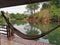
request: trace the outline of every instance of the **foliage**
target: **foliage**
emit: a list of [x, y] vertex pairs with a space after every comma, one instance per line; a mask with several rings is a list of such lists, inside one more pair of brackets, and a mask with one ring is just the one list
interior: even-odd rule
[[51, 8], [51, 13], [52, 15], [56, 15], [60, 16], [59, 13], [60, 15], [60, 8], [56, 8], [55, 7]]
[[42, 6], [42, 9], [46, 9], [51, 7], [52, 6], [48, 3], [44, 3]]
[[29, 35], [38, 35], [40, 33], [36, 30], [28, 30], [27, 33]]
[[49, 39], [50, 43], [57, 45], [60, 45], [60, 28], [57, 29], [46, 36], [47, 39]]
[[57, 19], [60, 18], [60, 8], [54, 8], [56, 7], [52, 8], [51, 9], [51, 19], [55, 20], [59, 20]]
[[0, 20], [0, 24], [5, 24], [6, 23], [5, 20], [1, 19], [3, 20]]
[[60, 8], [60, 0], [52, 0], [51, 3], [51, 5], [54, 5], [58, 8]]
[[10, 18], [16, 18], [15, 14], [13, 13], [11, 13], [10, 16]]
[[26, 23], [25, 21], [21, 20], [11, 20], [11, 24], [14, 24], [12, 25], [17, 24], [18, 25]]
[[34, 11], [35, 14], [35, 9], [36, 11], [39, 7], [39, 3], [35, 3], [33, 4], [28, 4], [26, 7], [27, 10], [31, 12], [32, 15]]
[[6, 23], [1, 14], [0, 12], [0, 24], [5, 24]]
[[18, 14], [20, 13], [15, 14], [11, 13], [13, 14], [10, 14], [10, 18], [13, 19], [23, 19], [29, 17], [27, 15], [23, 14]]
[[[34, 35], [32, 36], [37, 35], [38, 35], [39, 32], [36, 30], [28, 30], [27, 33], [29, 35]], [[40, 39], [35, 39], [35, 41], [39, 40]]]
[[29, 22], [29, 23], [31, 27], [31, 29], [26, 31], [27, 34], [30, 35], [38, 35], [39, 33], [39, 31], [37, 30], [35, 30], [35, 25], [33, 23]]
[[[8, 19], [9, 18], [11, 23], [14, 24], [19, 24], [17, 25], [22, 24], [24, 24], [26, 22], [22, 19], [27, 18], [28, 18], [28, 16], [24, 14], [22, 14], [16, 13], [18, 14], [10, 13], [12, 14], [8, 15]], [[0, 22], [1, 24], [5, 24], [6, 23], [4, 19], [1, 15], [0, 13]]]
[[58, 16], [57, 15], [53, 15], [50, 17], [54, 20], [57, 20], [58, 18]]

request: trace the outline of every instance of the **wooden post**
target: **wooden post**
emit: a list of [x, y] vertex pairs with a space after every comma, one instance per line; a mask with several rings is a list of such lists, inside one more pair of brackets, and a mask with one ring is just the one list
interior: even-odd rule
[[10, 36], [10, 30], [8, 24], [6, 28], [7, 30], [7, 38], [11, 37]]
[[[7, 28], [7, 37], [10, 41], [11, 40], [14, 38], [14, 34], [12, 29], [11, 31], [9, 24], [8, 24], [6, 28]], [[9, 19], [9, 18], [8, 17], [8, 19]]]
[[7, 28], [7, 37], [10, 41], [11, 40], [15, 37], [14, 36], [13, 32], [10, 28], [8, 24], [6, 28]]

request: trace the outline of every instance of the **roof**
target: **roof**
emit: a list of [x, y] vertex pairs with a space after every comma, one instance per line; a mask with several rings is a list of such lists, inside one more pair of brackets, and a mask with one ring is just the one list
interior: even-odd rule
[[0, 8], [12, 6], [21, 5], [27, 4], [40, 2], [48, 1], [50, 0], [0, 0]]

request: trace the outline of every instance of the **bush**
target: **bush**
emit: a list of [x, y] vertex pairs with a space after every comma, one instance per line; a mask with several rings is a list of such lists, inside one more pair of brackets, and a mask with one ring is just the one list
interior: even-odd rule
[[28, 30], [27, 33], [29, 35], [38, 35], [40, 33], [36, 30]]

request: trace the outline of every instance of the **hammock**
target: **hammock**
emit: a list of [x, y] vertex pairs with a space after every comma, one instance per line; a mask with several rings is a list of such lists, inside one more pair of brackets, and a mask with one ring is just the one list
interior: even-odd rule
[[28, 35], [24, 34], [18, 30], [14, 27], [13, 26], [10, 22], [9, 19], [5, 16], [3, 11], [1, 11], [2, 15], [4, 18], [7, 24], [11, 30], [13, 30], [14, 33], [19, 36], [25, 39], [32, 40], [40, 38], [48, 34], [53, 31], [59, 27], [60, 27], [60, 25], [59, 25], [52, 29], [46, 32], [39, 35], [35, 35], [31, 36], [33, 35]]

